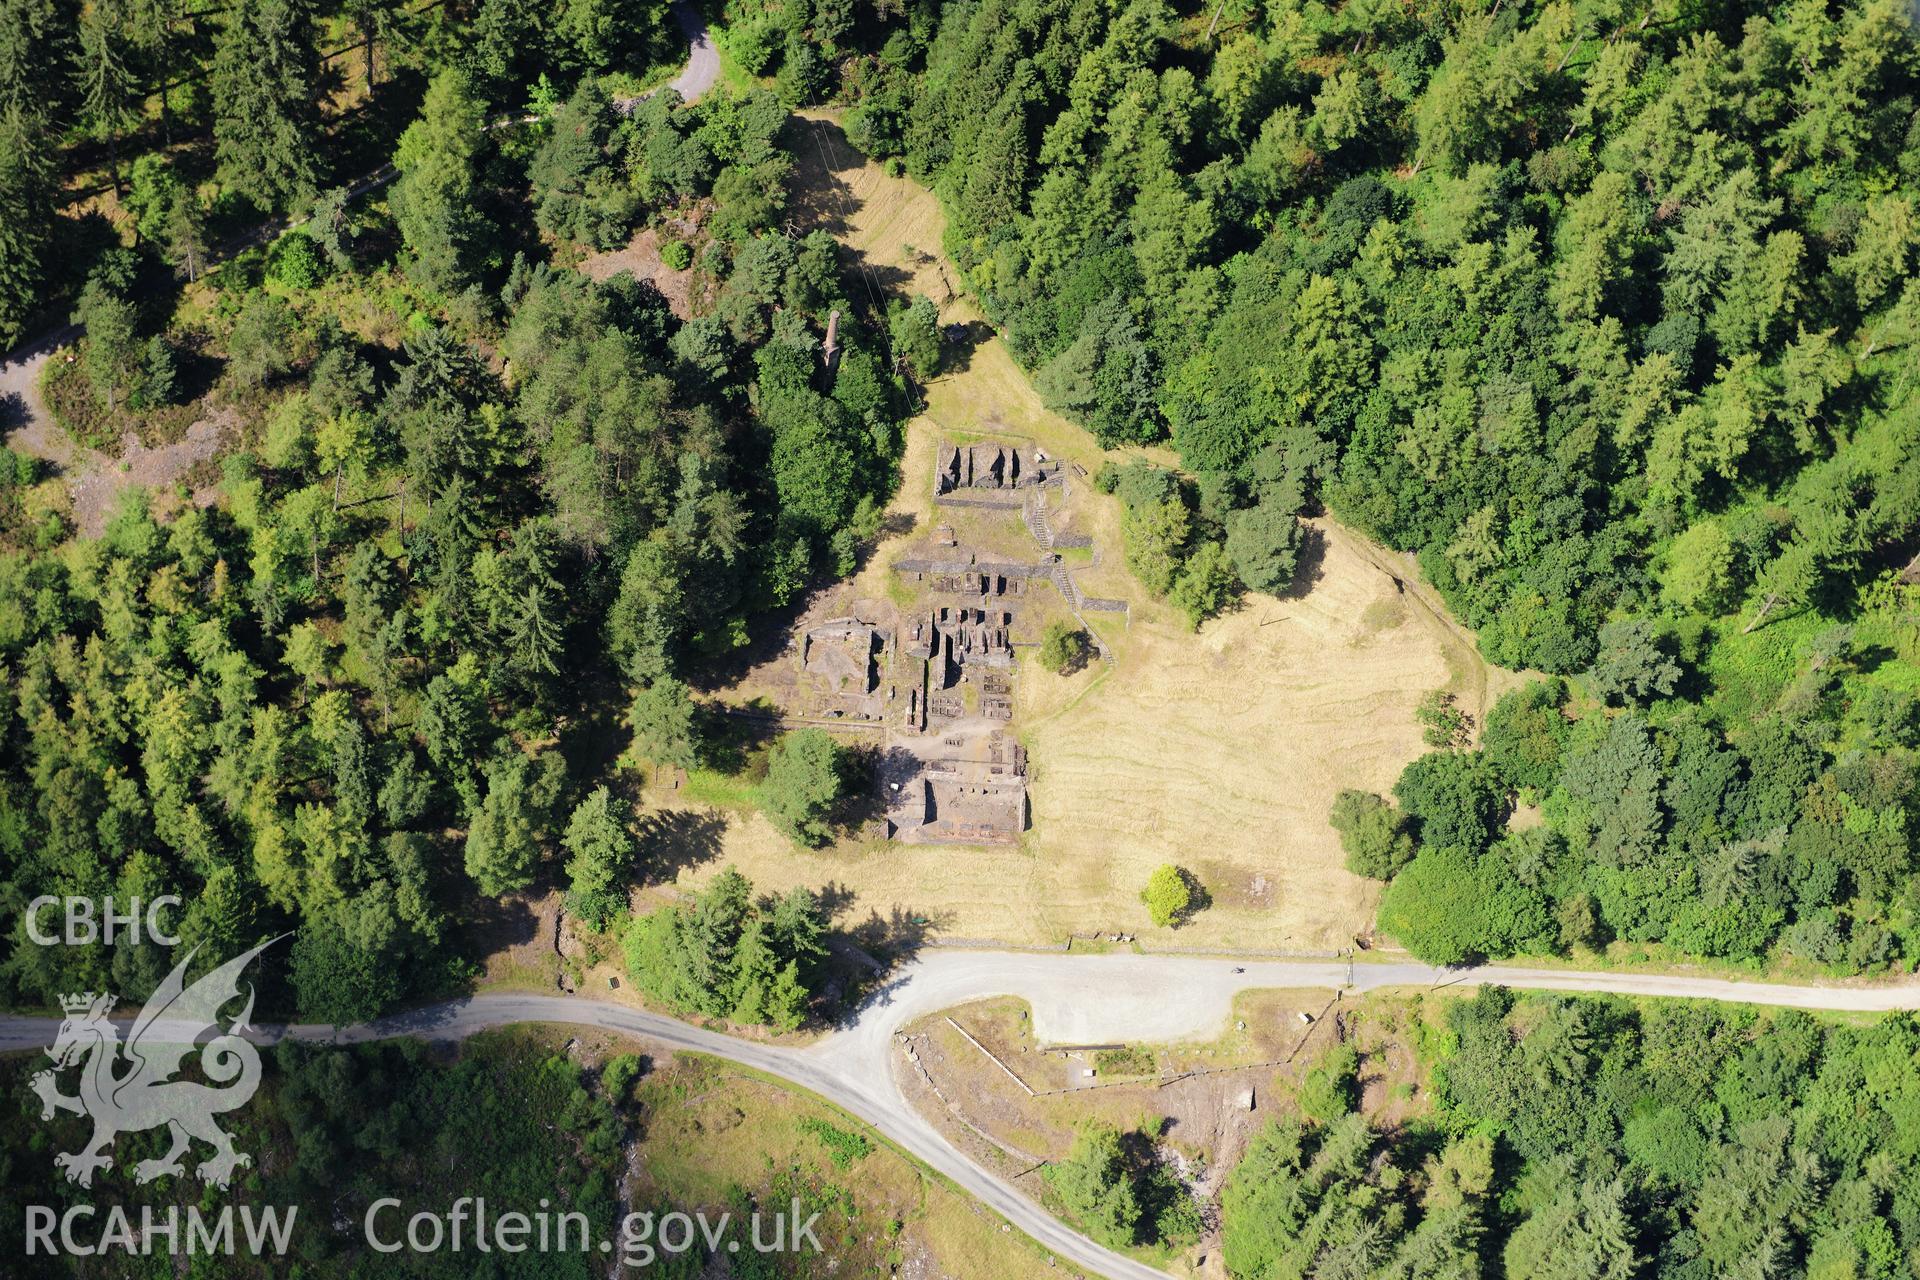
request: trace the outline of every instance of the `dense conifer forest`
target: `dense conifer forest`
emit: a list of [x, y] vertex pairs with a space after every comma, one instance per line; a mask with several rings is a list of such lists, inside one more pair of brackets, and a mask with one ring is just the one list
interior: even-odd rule
[[[792, 161], [781, 136], [788, 109], [765, 88], [717, 93], [690, 107], [669, 90], [642, 97], [606, 71], [684, 57], [657, 4], [355, 6], [339, 12], [278, 0], [240, 6], [225, 18], [20, 0], [4, 10], [7, 230], [7, 340], [65, 295], [85, 330], [76, 362], [51, 364], [45, 391], [63, 426], [87, 444], [180, 424], [183, 406], [240, 420], [246, 447], [226, 451], [202, 493], [127, 491], [93, 538], [35, 499], [45, 464], [8, 454], [0, 568], [0, 655], [10, 690], [1, 713], [0, 862], [14, 938], [0, 980], [10, 1000], [36, 1005], [70, 989], [151, 990], [171, 958], [151, 942], [48, 948], [24, 940], [24, 905], [37, 894], [187, 899], [181, 938], [212, 956], [298, 926], [274, 990], [300, 1015], [348, 1022], [463, 983], [472, 963], [457, 934], [486, 901], [556, 876], [584, 919], [606, 921], [642, 857], [614, 761], [632, 731], [651, 760], [686, 762], [700, 728], [683, 674], [744, 644], [747, 619], [850, 567], [890, 490], [910, 393], [886, 356], [887, 315], [848, 298], [832, 238], [778, 233]], [[572, 265], [584, 251], [624, 245], [637, 226], [697, 208], [701, 257], [670, 237], [662, 248], [703, 290], [700, 315], [681, 321], [658, 290], [624, 273], [597, 285]], [[802, 1017], [819, 910], [804, 891], [776, 913], [787, 931], [727, 988], [734, 1008]], [[54, 165], [86, 166], [106, 144], [105, 173], [133, 225], [58, 213]], [[322, 113], [318, 97], [360, 87], [315, 57], [324, 35], [365, 41], [368, 99], [354, 112]], [[797, 776], [794, 822], [816, 823], [820, 792]], [[819, 349], [831, 312], [842, 314], [831, 370]], [[296, 221], [277, 237], [252, 230], [279, 213]], [[825, 760], [831, 801], [841, 764]]]

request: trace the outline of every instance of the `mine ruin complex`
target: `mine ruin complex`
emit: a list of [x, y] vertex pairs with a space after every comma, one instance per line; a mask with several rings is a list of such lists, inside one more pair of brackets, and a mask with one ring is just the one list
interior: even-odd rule
[[1013, 731], [1018, 643], [1031, 643], [1039, 613], [1028, 618], [1023, 642], [1013, 637], [1034, 591], [1045, 583], [1061, 593], [1070, 610], [1124, 606], [1121, 602], [1089, 601], [1077, 593], [1056, 548], [1091, 546], [1089, 537], [1053, 532], [1047, 512], [1048, 494], [1065, 499], [1068, 468], [1031, 446], [989, 442], [939, 446], [933, 482], [934, 504], [971, 518], [1018, 519], [1041, 550], [1036, 560], [1023, 561], [964, 545], [951, 524], [938, 524], [928, 540], [891, 565], [911, 605], [860, 605], [854, 613], [808, 619], [792, 641], [796, 701], [809, 713], [841, 725], [881, 731], [880, 783], [886, 805], [885, 836], [908, 843], [1011, 844], [1029, 824], [1026, 756]]

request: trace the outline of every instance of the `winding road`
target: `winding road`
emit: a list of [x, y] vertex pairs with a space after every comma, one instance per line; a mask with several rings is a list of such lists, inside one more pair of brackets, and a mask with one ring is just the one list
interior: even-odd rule
[[[1801, 986], [1682, 976], [1490, 966], [1443, 971], [1413, 962], [1315, 959], [1242, 960], [1176, 955], [1084, 955], [934, 950], [903, 968], [844, 1025], [810, 1047], [794, 1048], [741, 1040], [657, 1014], [581, 996], [492, 994], [447, 1002], [345, 1029], [311, 1025], [261, 1027], [254, 1036], [264, 1043], [283, 1037], [349, 1043], [399, 1037], [455, 1042], [482, 1030], [533, 1022], [591, 1026], [725, 1059], [803, 1087], [862, 1120], [1063, 1259], [1112, 1280], [1166, 1280], [1164, 1273], [1096, 1245], [961, 1152], [909, 1103], [894, 1076], [893, 1038], [905, 1025], [929, 1014], [982, 998], [1016, 995], [1032, 1004], [1035, 1038], [1046, 1044], [1208, 1039], [1222, 1032], [1238, 992], [1266, 988], [1320, 988], [1357, 992], [1394, 988], [1496, 984], [1533, 989], [1689, 998], [1835, 1011], [1920, 1010], [1920, 984]], [[34, 1051], [52, 1043], [58, 1019], [0, 1016], [0, 1052]]]
[[670, 85], [687, 104], [696, 101], [710, 89], [718, 79], [721, 68], [720, 61], [704, 19], [694, 5], [683, 0], [678, 0], [672, 6], [673, 16], [689, 44], [689, 58], [681, 73]]

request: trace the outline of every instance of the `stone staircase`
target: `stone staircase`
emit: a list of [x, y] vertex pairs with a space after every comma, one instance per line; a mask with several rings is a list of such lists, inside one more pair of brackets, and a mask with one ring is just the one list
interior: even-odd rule
[[1091, 601], [1079, 588], [1064, 565], [1056, 562], [1048, 568], [1048, 577], [1067, 603], [1089, 638], [1104, 665], [1110, 668], [1115, 665], [1115, 659], [1111, 651], [1098, 634], [1087, 622], [1082, 611]]
[[[1091, 642], [1103, 663], [1110, 668], [1115, 665], [1114, 655], [1086, 620], [1083, 610], [1128, 612], [1126, 601], [1088, 597], [1080, 589], [1067, 568], [1056, 559], [1046, 570], [1046, 575], [1060, 593]], [[1045, 498], [1045, 488], [1030, 489], [1024, 496], [1021, 505], [1022, 518], [1030, 534], [1044, 551], [1054, 552], [1061, 548], [1092, 547], [1091, 536], [1083, 534], [1057, 534], [1052, 527]], [[1065, 481], [1062, 475], [1059, 486], [1065, 491]]]
[[1062, 563], [1055, 562], [1048, 568], [1048, 576], [1072, 609], [1078, 614], [1081, 607], [1081, 592]]
[[1053, 532], [1045, 505], [1043, 490], [1029, 490], [1022, 503], [1022, 518], [1030, 534], [1043, 549], [1052, 550], [1055, 544]]
[[1031, 535], [1041, 547], [1048, 550], [1091, 547], [1093, 538], [1085, 534], [1059, 534], [1052, 528], [1045, 497], [1045, 488], [1029, 490], [1022, 502], [1022, 517]]

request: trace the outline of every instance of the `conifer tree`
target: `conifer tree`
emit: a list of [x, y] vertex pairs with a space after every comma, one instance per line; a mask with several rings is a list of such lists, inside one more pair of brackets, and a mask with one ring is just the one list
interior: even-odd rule
[[315, 96], [318, 73], [312, 17], [301, 0], [243, 0], [229, 13], [228, 24], [218, 39], [212, 75], [218, 177], [222, 185], [269, 209], [287, 208], [311, 196], [317, 187], [318, 119]]
[[529, 761], [516, 752], [498, 761], [488, 770], [488, 785], [483, 804], [473, 820], [464, 848], [464, 866], [483, 894], [496, 897], [531, 885], [538, 850], [533, 808], [528, 792]]
[[401, 174], [392, 195], [394, 214], [411, 259], [412, 272], [428, 287], [447, 293], [458, 292], [474, 281], [488, 224], [474, 202], [479, 156], [486, 135], [483, 108], [460, 73], [446, 70], [435, 79], [427, 92], [420, 117], [403, 133], [394, 162]]
[[79, 24], [79, 59], [76, 74], [79, 91], [79, 119], [91, 135], [107, 142], [113, 186], [119, 189], [119, 138], [138, 121], [141, 96], [137, 77], [128, 57], [130, 15], [119, 1], [93, 4], [86, 9]]
[[52, 189], [45, 151], [35, 138], [46, 122], [18, 105], [0, 105], [0, 350], [10, 349], [19, 338], [27, 316], [39, 305], [44, 255], [52, 221]]

